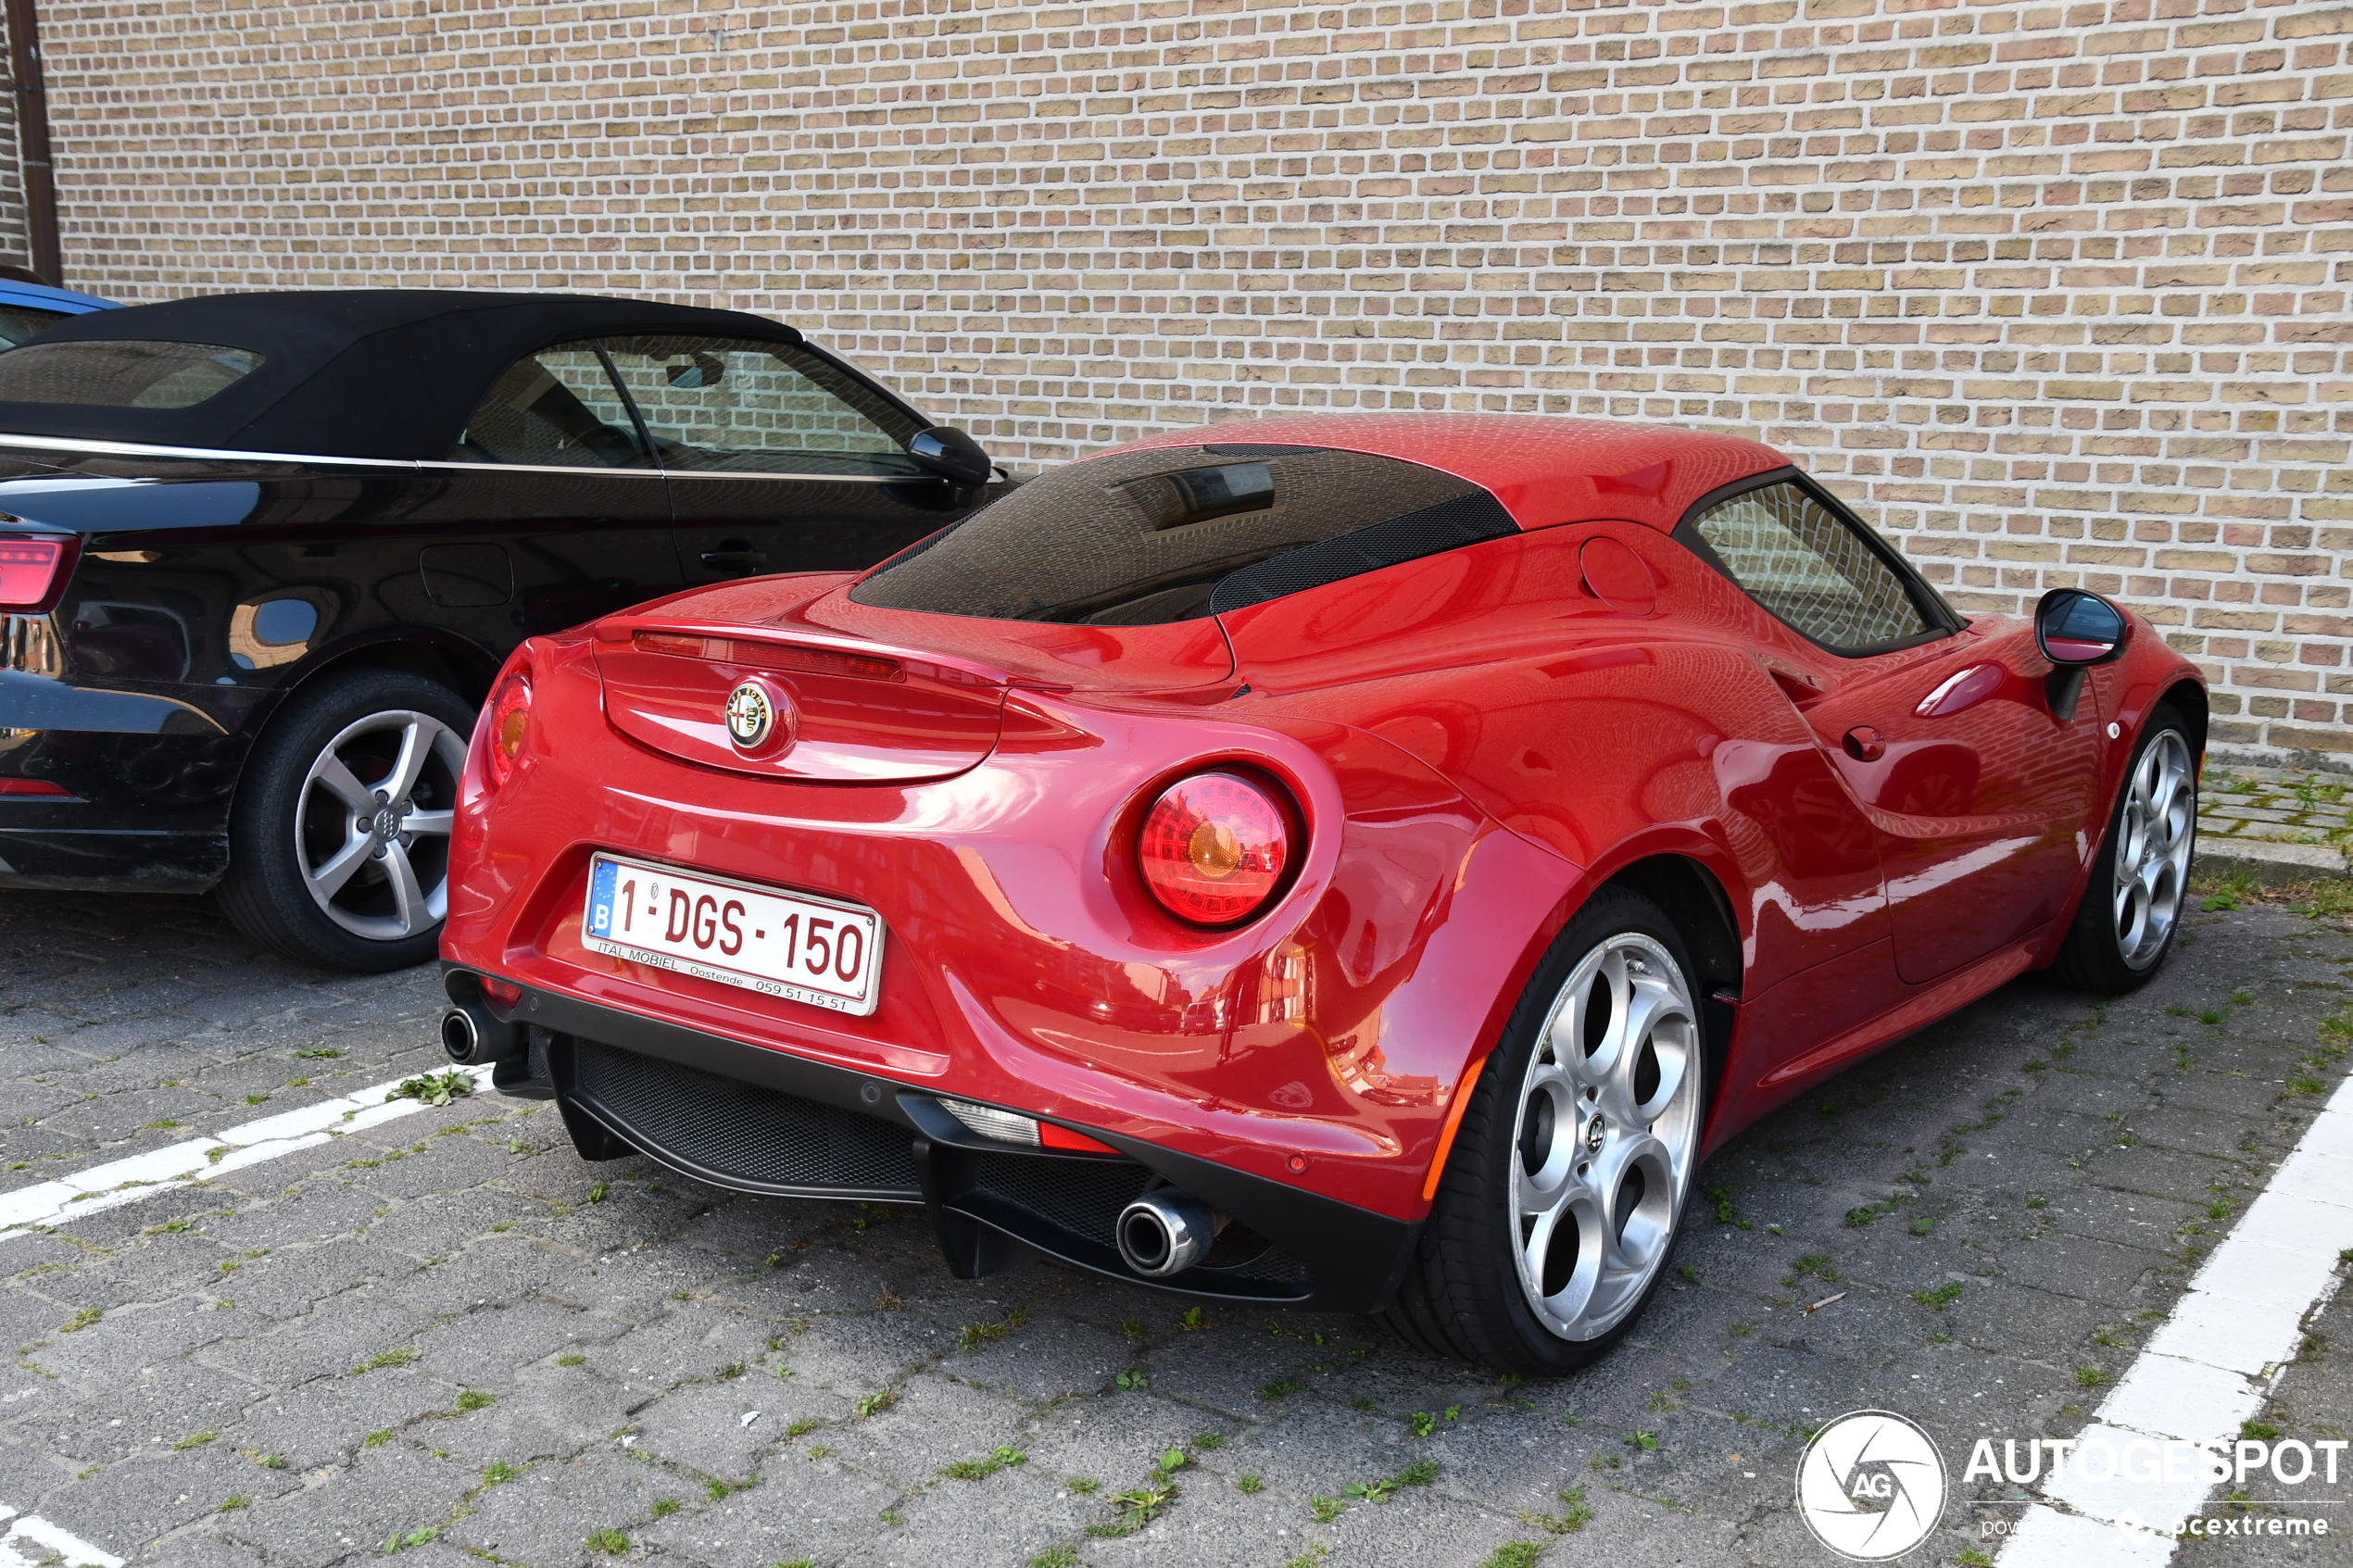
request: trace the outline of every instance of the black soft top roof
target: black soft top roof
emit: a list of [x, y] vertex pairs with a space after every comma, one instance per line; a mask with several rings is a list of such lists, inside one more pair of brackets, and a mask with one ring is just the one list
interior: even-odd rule
[[802, 335], [788, 326], [740, 312], [598, 296], [422, 289], [369, 289], [208, 295], [69, 317], [31, 342], [152, 340], [210, 344], [250, 350], [263, 357], [260, 367], [205, 402], [185, 408], [138, 408], [0, 401], [0, 432], [284, 454], [432, 459], [446, 457], [491, 382], [521, 357], [553, 344], [584, 337], [648, 332], [754, 338], [798, 345]]

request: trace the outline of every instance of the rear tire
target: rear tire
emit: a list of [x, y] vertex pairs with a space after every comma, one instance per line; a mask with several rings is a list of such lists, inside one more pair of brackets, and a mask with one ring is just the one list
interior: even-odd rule
[[2189, 864], [2195, 845], [2197, 810], [2197, 757], [2185, 719], [2170, 706], [2154, 711], [2135, 746], [2073, 923], [2053, 966], [2057, 977], [2072, 987], [2101, 995], [2122, 995], [2136, 989], [2156, 974], [2169, 956], [2186, 908]]
[[270, 725], [246, 762], [231, 818], [231, 867], [218, 892], [224, 911], [246, 936], [296, 961], [365, 973], [407, 967], [434, 958], [447, 908], [449, 834], [473, 709], [454, 692], [421, 676], [387, 670], [331, 675], [296, 694]]
[[1696, 972], [1681, 936], [1655, 903], [1625, 889], [1604, 888], [1570, 922], [1544, 956], [1471, 1093], [1431, 1211], [1386, 1320], [1417, 1348], [1515, 1374], [1562, 1374], [1596, 1361], [1631, 1329], [1663, 1279], [1692, 1182], [1710, 1091]]

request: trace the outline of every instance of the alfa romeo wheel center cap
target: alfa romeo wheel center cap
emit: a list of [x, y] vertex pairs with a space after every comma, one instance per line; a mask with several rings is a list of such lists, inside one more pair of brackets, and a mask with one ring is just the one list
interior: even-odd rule
[[1585, 1141], [1589, 1152], [1598, 1152], [1602, 1148], [1606, 1137], [1607, 1126], [1605, 1119], [1596, 1112], [1589, 1120]]

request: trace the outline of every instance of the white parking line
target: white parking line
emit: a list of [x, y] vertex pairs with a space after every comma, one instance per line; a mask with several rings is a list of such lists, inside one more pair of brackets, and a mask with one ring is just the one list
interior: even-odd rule
[[[2077, 1440], [2107, 1438], [2113, 1452], [2166, 1439], [2228, 1446], [2238, 1441], [2242, 1424], [2260, 1411], [2285, 1366], [2298, 1354], [2304, 1323], [2335, 1293], [2341, 1253], [2353, 1246], [2353, 1077], [2345, 1080], [2226, 1239], [2217, 1248]], [[2030, 1505], [1997, 1559], [2003, 1568], [2160, 1568], [2171, 1559], [2182, 1523], [2199, 1513], [2213, 1487], [2203, 1476], [2087, 1480], [2070, 1467], [2039, 1489], [2052, 1502]], [[2290, 1488], [2273, 1486], [2272, 1501]]]
[[[395, 1080], [308, 1106], [233, 1126], [212, 1136], [196, 1138], [109, 1162], [0, 1196], [0, 1239], [117, 1207], [324, 1143], [344, 1134], [392, 1121], [425, 1108], [417, 1098], [387, 1099], [403, 1080]], [[454, 1069], [472, 1076], [479, 1092], [490, 1087], [490, 1067]]]
[[[54, 1555], [62, 1559], [65, 1568], [121, 1568], [125, 1560], [104, 1551], [50, 1522], [34, 1515], [19, 1515], [14, 1508], [0, 1503], [0, 1521], [14, 1520], [0, 1537], [0, 1568], [31, 1568]], [[40, 1549], [29, 1556], [17, 1548], [20, 1540]]]

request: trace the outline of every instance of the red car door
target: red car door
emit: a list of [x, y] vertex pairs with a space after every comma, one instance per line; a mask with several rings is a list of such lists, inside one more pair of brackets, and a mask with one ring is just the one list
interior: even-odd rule
[[2100, 829], [2090, 808], [2097, 771], [2096, 705], [2083, 700], [2066, 720], [2054, 713], [2043, 678], [2051, 669], [2036, 649], [2029, 621], [1988, 617], [1957, 636], [1934, 658], [1857, 684], [1822, 710], [1817, 722], [1843, 774], [1872, 811], [1885, 872], [1899, 972], [1907, 983], [1928, 982], [2035, 933], [2057, 917]]
[[2055, 918], [2097, 834], [2091, 815], [2099, 717], [2089, 700], [2064, 720], [2053, 712], [2030, 622], [2005, 617], [1962, 624], [1882, 544], [1806, 485], [1782, 479], [1706, 505], [1679, 531], [1794, 634], [1772, 654], [1789, 664], [1784, 681], [1834, 769], [1866, 810], [1880, 850], [1898, 974], [1908, 984], [1930, 982], [2031, 934]]

